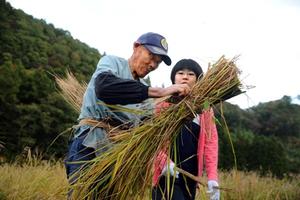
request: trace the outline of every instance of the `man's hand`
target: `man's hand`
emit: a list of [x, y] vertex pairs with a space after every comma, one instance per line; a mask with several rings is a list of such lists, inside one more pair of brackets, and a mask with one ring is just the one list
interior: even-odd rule
[[179, 173], [177, 170], [175, 175], [175, 171], [174, 167], [175, 169], [175, 165], [172, 161], [171, 163], [165, 165], [162, 171], [161, 175], [167, 176], [167, 175], [169, 172], [171, 176], [175, 176], [175, 178], [178, 178], [179, 177]]
[[153, 87], [149, 87], [148, 90], [148, 96], [150, 97], [154, 97], [154, 98], [167, 96], [172, 95], [186, 96], [187, 95], [190, 93], [191, 89], [187, 84], [175, 84], [165, 88]]
[[217, 181], [213, 180], [208, 180], [208, 188], [207, 193], [209, 194], [210, 198], [210, 200], [219, 200], [220, 198], [220, 190], [217, 188], [214, 187], [219, 187], [219, 185]]
[[170, 91], [172, 95], [175, 94], [177, 94], [179, 96], [185, 96], [189, 94], [191, 90], [191, 88], [186, 84], [176, 84], [172, 85], [166, 88], [166, 89]]

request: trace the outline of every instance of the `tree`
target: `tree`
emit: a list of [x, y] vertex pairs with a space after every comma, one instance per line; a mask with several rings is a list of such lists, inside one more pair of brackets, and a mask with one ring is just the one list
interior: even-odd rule
[[255, 170], [260, 171], [260, 173], [264, 175], [270, 172], [275, 175], [279, 177], [282, 177], [287, 171], [287, 167], [288, 161], [286, 152], [282, 144], [278, 139], [273, 136], [272, 137], [260, 136], [256, 136], [253, 141], [252, 148], [251, 146], [252, 151], [250, 151], [249, 160], [249, 170]]
[[63, 75], [67, 69], [71, 70], [79, 80], [85, 80], [89, 79], [98, 61], [101, 56], [97, 50], [79, 41], [73, 39], [69, 31], [55, 28], [52, 24], [48, 24], [43, 20], [38, 20], [20, 10], [13, 9], [6, 1], [0, 0], [0, 90], [0, 141], [5, 143], [5, 149], [1, 151], [8, 159], [12, 159], [27, 146], [45, 151], [45, 156], [50, 156], [50, 153], [54, 155], [61, 156], [66, 152], [68, 135], [60, 137], [50, 146], [54, 139], [60, 133], [68, 127], [75, 123], [77, 115], [72, 111], [59, 94], [52, 74], [56, 74]]
[[[4, 153], [6, 157], [10, 153], [7, 151], [14, 151], [14, 146], [15, 142], [14, 138], [17, 133], [18, 129], [18, 124], [15, 122], [18, 117], [18, 110], [16, 104], [18, 103], [17, 94], [19, 91], [20, 80], [18, 76], [18, 66], [13, 65], [10, 60], [6, 60], [4, 64], [0, 66], [0, 128], [1, 126], [0, 133], [0, 141], [5, 143], [5, 148]], [[9, 135], [11, 137], [6, 137]]]
[[270, 102], [264, 104], [260, 104], [252, 109], [256, 112], [255, 113], [254, 117], [259, 121], [260, 125], [259, 129], [257, 131], [258, 134], [269, 135], [275, 135], [280, 137], [284, 139], [289, 136], [293, 136], [300, 137], [300, 106], [295, 104], [291, 104], [291, 98], [285, 95], [282, 99]]

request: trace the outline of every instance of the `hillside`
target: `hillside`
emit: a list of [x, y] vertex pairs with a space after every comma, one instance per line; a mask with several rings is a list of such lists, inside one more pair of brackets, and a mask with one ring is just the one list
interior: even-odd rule
[[77, 116], [65, 103], [57, 92], [57, 89], [53, 78], [53, 74], [63, 75], [67, 70], [71, 70], [79, 80], [88, 80], [94, 70], [97, 63], [101, 55], [96, 49], [92, 48], [78, 40], [73, 39], [70, 33], [64, 30], [55, 28], [53, 24], [48, 24], [43, 20], [36, 19], [20, 10], [13, 9], [7, 1], [1, 0], [0, 3], [0, 99], [0, 124], [1, 128], [0, 133], [0, 140], [4, 146], [0, 152], [5, 157], [9, 159], [21, 153], [26, 146], [37, 149], [49, 155], [62, 156], [66, 150], [66, 147], [68, 134], [61, 137], [50, 147], [50, 143], [57, 137], [57, 135], [68, 127], [76, 120]]

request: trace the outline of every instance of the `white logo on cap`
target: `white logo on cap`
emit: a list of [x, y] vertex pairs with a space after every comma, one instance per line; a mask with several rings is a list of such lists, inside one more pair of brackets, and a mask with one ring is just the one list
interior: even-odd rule
[[168, 44], [165, 38], [162, 38], [164, 39], [160, 39], [162, 40], [160, 41], [163, 48], [167, 51], [168, 51]]

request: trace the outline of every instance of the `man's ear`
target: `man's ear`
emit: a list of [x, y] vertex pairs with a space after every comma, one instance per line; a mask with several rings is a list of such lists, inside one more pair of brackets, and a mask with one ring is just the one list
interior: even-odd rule
[[133, 47], [133, 48], [137, 48], [137, 47], [141, 46], [141, 44], [137, 42], [134, 42]]

